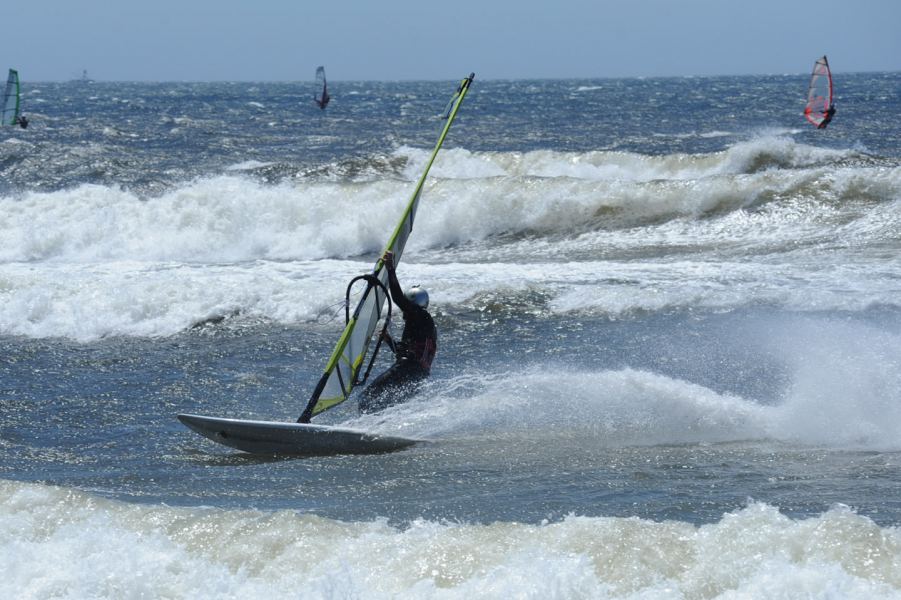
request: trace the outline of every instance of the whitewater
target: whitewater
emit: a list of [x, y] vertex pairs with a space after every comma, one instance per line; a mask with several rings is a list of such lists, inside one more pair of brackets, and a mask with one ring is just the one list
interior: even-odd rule
[[[832, 167], [835, 162], [872, 162], [854, 151], [817, 150], [783, 138], [761, 138], [712, 155], [651, 157], [619, 153], [474, 153], [454, 148], [439, 158], [428, 190], [429, 210], [423, 212], [411, 242], [413, 278], [438, 282], [440, 295], [459, 305], [476, 295], [524, 289], [545, 291], [557, 312], [583, 311], [602, 316], [701, 305], [719, 309], [774, 302], [796, 309], [857, 309], [876, 304], [892, 304], [899, 264], [883, 259], [885, 241], [901, 228], [901, 168], [889, 166]], [[9, 300], [0, 311], [0, 327], [8, 334], [89, 340], [112, 335], [171, 335], [207, 318], [235, 314], [287, 323], [312, 321], [339, 297], [344, 282], [373, 263], [407, 198], [405, 194], [425, 160], [425, 151], [402, 148], [393, 155], [409, 166], [371, 181], [320, 181], [266, 185], [247, 177], [223, 175], [193, 181], [157, 197], [143, 197], [124, 189], [86, 184], [54, 192], [27, 192], [0, 200], [2, 276]], [[815, 264], [825, 246], [840, 264]], [[781, 284], [787, 277], [800, 280], [791, 289]], [[638, 286], [611, 285], [610, 281], [641, 282]], [[693, 281], [680, 281], [689, 270]]]

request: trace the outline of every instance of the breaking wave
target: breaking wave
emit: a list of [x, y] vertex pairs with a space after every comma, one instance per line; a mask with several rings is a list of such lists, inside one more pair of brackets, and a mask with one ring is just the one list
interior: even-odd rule
[[4, 576], [0, 582], [0, 596], [26, 598], [220, 597], [319, 598], [356, 597], [360, 598], [413, 597], [424, 598], [507, 597], [536, 598], [693, 598], [788, 597], [897, 598], [901, 592], [901, 534], [895, 527], [880, 527], [841, 504], [816, 517], [789, 519], [772, 506], [756, 503], [723, 515], [719, 522], [698, 526], [676, 521], [657, 522], [638, 518], [569, 516], [561, 521], [536, 525], [500, 522], [486, 525], [417, 521], [401, 529], [383, 521], [344, 522], [288, 511], [272, 512], [132, 505], [60, 488], [0, 481], [0, 531], [4, 531]]
[[[502, 235], [571, 236], [593, 231], [623, 230], [675, 221], [706, 219], [734, 213], [752, 218], [766, 208], [775, 226], [787, 228], [797, 225], [798, 218], [823, 227], [856, 217], [863, 207], [901, 200], [901, 167], [832, 167], [837, 152], [793, 145], [785, 152], [804, 169], [763, 169], [747, 166], [762, 160], [755, 149], [732, 148], [723, 155], [654, 157], [611, 153], [565, 154], [551, 152], [476, 154], [457, 149], [444, 153], [432, 171], [438, 180], [427, 185], [416, 234], [410, 242], [420, 248], [437, 248], [483, 241]], [[0, 250], [0, 261], [48, 261], [87, 262], [116, 260], [210, 262], [344, 258], [379, 251], [412, 190], [411, 173], [418, 173], [425, 156], [415, 152], [405, 168], [404, 181], [393, 178], [359, 182], [299, 181], [268, 185], [241, 176], [229, 175], [197, 180], [157, 197], [145, 198], [123, 189], [93, 185], [47, 193], [34, 192], [0, 199], [0, 236], [7, 241]]]
[[[469, 307], [485, 297], [538, 292], [551, 312], [611, 315], [700, 307], [718, 310], [757, 304], [776, 304], [795, 309], [858, 310], [877, 305], [896, 305], [897, 266], [890, 260], [901, 238], [901, 167], [877, 164], [852, 151], [823, 150], [776, 137], [743, 142], [716, 154], [651, 156], [612, 152], [476, 153], [457, 148], [442, 153], [433, 169], [404, 261], [407, 274], [436, 284], [436, 302]], [[427, 154], [403, 147], [384, 161], [388, 173], [373, 177], [299, 177], [268, 185], [248, 173], [280, 166], [250, 161], [236, 164], [227, 174], [193, 180], [161, 195], [146, 197], [116, 186], [87, 185], [51, 192], [29, 192], [0, 198], [0, 294], [0, 333], [41, 337], [57, 335], [85, 339], [116, 335], [168, 335], [204, 321], [234, 314], [286, 323], [312, 320], [343, 296], [343, 280], [370, 269], [406, 202]], [[355, 173], [380, 166], [355, 165]]]

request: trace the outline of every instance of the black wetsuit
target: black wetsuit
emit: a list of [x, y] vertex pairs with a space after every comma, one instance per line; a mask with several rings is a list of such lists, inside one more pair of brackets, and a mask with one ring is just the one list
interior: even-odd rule
[[834, 105], [831, 105], [825, 113], [824, 120], [816, 127], [820, 129], [825, 129], [832, 119], [836, 111]]
[[437, 350], [437, 330], [429, 312], [408, 299], [404, 296], [393, 269], [389, 269], [389, 289], [395, 305], [402, 311], [405, 323], [401, 339], [394, 347], [396, 360], [393, 366], [383, 373], [364, 390], [359, 402], [360, 412], [375, 412], [404, 401], [412, 394], [421, 382], [429, 376], [431, 365]]

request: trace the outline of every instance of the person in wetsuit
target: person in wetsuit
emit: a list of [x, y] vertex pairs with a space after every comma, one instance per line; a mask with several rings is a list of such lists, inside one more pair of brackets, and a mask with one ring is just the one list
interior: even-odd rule
[[825, 113], [823, 121], [816, 127], [819, 129], [825, 129], [831, 121], [833, 117], [836, 112], [835, 105], [831, 104]]
[[18, 124], [22, 129], [26, 129], [28, 125], [28, 119], [23, 115], [16, 117], [15, 122], [15, 124]]
[[401, 340], [397, 342], [388, 337], [386, 341], [395, 354], [395, 363], [364, 390], [359, 402], [360, 412], [367, 413], [375, 412], [406, 400], [430, 374], [431, 365], [437, 350], [437, 329], [431, 316], [427, 310], [429, 299], [427, 291], [416, 285], [404, 293], [396, 277], [393, 253], [389, 252], [382, 258], [389, 277], [389, 289], [392, 300], [403, 313], [404, 325]]

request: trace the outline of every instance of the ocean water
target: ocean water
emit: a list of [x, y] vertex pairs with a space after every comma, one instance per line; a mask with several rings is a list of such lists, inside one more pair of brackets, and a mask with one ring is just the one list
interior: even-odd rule
[[176, 421], [177, 412], [292, 421], [301, 413], [343, 325], [343, 292], [350, 278], [369, 271], [400, 215], [438, 134], [439, 114], [457, 82], [334, 82], [328, 110], [314, 106], [312, 83], [23, 83], [29, 129], [0, 132], [0, 598], [705, 598], [901, 598], [901, 124], [901, 73], [836, 74], [838, 115], [828, 129], [816, 131], [801, 116], [807, 76], [481, 82], [478, 75], [426, 185], [416, 224], [398, 272], [402, 283], [426, 285], [441, 337], [432, 379], [409, 402], [375, 415], [359, 415], [352, 400], [315, 420], [429, 440], [387, 455], [308, 458], [253, 457], [200, 438]]

